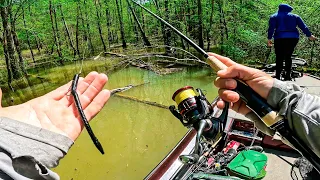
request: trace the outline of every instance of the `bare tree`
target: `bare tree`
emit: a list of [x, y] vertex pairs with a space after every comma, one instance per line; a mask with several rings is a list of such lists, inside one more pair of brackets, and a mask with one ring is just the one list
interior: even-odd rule
[[5, 54], [6, 58], [6, 62], [8, 73], [8, 80], [9, 86], [11, 86], [12, 78], [17, 79], [21, 77], [21, 70], [17, 59], [15, 55], [15, 51], [12, 33], [11, 25], [9, 22], [8, 6], [10, 6], [8, 3], [7, 5], [5, 0], [0, 0], [0, 4], [3, 6], [0, 6], [0, 11], [2, 20], [3, 32], [3, 38], [2, 43], [3, 41], [3, 47]]
[[203, 24], [202, 9], [201, 0], [196, 1], [198, 2], [198, 20], [199, 18], [198, 25], [198, 36], [199, 46], [202, 48], [204, 48], [203, 35]]
[[65, 20], [64, 15], [61, 4], [60, 3], [58, 7], [60, 10], [61, 20], [62, 20], [64, 25], [65, 31], [66, 32], [70, 47], [72, 48], [74, 57], [76, 56], [77, 52], [76, 48], [74, 46], [70, 33], [68, 28], [67, 23]]
[[214, 2], [216, 1], [212, 0], [211, 3], [211, 11], [209, 23], [209, 26], [207, 30], [207, 44], [208, 42], [207, 47], [207, 51], [210, 51], [210, 49], [211, 37], [210, 39], [211, 34], [210, 34], [212, 27], [213, 23], [214, 9]]
[[35, 60], [33, 51], [31, 45], [29, 33], [29, 30], [27, 29], [25, 17], [25, 12], [23, 7], [23, 14], [22, 12], [23, 18], [24, 27], [25, 29], [27, 38], [27, 42], [31, 55], [33, 61], [35, 64]]
[[88, 46], [90, 50], [90, 53], [93, 55], [95, 51], [93, 46], [92, 43], [91, 33], [90, 29], [90, 25], [88, 17], [88, 13], [86, 4], [86, 0], [84, 0], [83, 4], [84, 2], [85, 16], [86, 26]]
[[102, 45], [103, 45], [104, 52], [108, 51], [107, 50], [106, 47], [102, 33], [102, 29], [100, 21], [100, 16], [102, 15], [98, 12], [100, 11], [97, 4], [98, 4], [98, 1], [96, 0], [94, 0], [94, 3], [96, 11], [96, 17], [97, 17], [96, 21], [99, 32], [100, 37]]
[[151, 46], [151, 44], [146, 36], [142, 26], [141, 25], [141, 24], [138, 19], [134, 10], [129, 1], [130, 0], [127, 0], [128, 5], [136, 22], [140, 31], [141, 35], [143, 39], [144, 45], [149, 46]]
[[122, 42], [122, 46], [123, 48], [127, 48], [126, 40], [125, 39], [125, 35], [123, 21], [121, 13], [120, 14], [121, 9], [120, 9], [118, 0], [114, 0], [116, 1], [117, 11], [118, 16], [120, 24], [120, 30]]
[[49, 7], [50, 17], [52, 28], [54, 41], [57, 48], [57, 52], [60, 59], [59, 61], [61, 63], [59, 64], [63, 64], [62, 55], [60, 47], [59, 39], [58, 36], [56, 28], [55, 30], [54, 14], [52, 2], [52, 0], [49, 0]]

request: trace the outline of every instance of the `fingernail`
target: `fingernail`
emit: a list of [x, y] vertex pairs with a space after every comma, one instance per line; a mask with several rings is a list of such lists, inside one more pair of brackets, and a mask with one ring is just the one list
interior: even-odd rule
[[232, 80], [228, 80], [227, 82], [226, 80], [226, 84], [227, 88], [234, 88], [235, 86], [235, 82]]
[[232, 102], [235, 100], [235, 96], [231, 94], [230, 94], [226, 96], [228, 97], [227, 98]]

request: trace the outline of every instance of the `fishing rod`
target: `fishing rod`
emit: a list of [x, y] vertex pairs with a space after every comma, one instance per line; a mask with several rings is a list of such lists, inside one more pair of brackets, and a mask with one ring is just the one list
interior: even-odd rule
[[[278, 112], [274, 111], [272, 107], [258, 94], [250, 88], [247, 84], [240, 80], [236, 79], [237, 83], [237, 87], [233, 90], [239, 94], [241, 99], [245, 102], [246, 106], [249, 108], [259, 116], [266, 126], [270, 128], [279, 132], [283, 138], [285, 138], [288, 142], [294, 146], [296, 150], [300, 152], [311, 164], [313, 164], [314, 168], [320, 173], [320, 158], [305, 144], [298, 138], [296, 134], [292, 132], [288, 124], [288, 120], [287, 120], [282, 116], [278, 114]], [[205, 51], [185, 35], [163, 19], [151, 11], [133, 0], [131, 1], [146, 11], [160, 21], [166, 25], [172, 30], [196, 49], [202, 56], [206, 58], [208, 63], [213, 70], [217, 71], [227, 69], [227, 66], [213, 56], [209, 56], [206, 51]]]

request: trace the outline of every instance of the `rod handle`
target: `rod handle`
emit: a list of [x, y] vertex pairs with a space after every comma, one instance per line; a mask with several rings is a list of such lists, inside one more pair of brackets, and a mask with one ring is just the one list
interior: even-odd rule
[[[242, 100], [244, 100], [248, 107], [252, 110], [257, 113], [257, 115], [261, 117], [262, 120], [268, 128], [274, 125], [278, 122], [284, 118], [275, 111], [273, 111], [271, 107], [267, 103], [264, 99], [255, 92], [244, 82], [240, 80], [236, 79], [238, 83], [238, 85], [235, 91], [238, 92]], [[228, 67], [215, 57], [213, 56], [208, 56], [207, 59], [208, 64], [210, 65], [213, 70], [217, 72], [217, 71], [227, 69], [227, 68]]]
[[215, 57], [213, 56], [208, 56], [207, 61], [207, 62], [216, 73], [217, 71], [227, 69], [227, 66], [224, 64], [219, 60]]

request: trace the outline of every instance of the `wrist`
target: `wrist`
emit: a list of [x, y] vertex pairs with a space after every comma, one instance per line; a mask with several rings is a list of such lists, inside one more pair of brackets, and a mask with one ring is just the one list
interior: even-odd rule
[[12, 158], [15, 158], [27, 156], [31, 156], [45, 166], [49, 168], [56, 167], [58, 164], [59, 160], [63, 158], [74, 143], [71, 139], [65, 136], [35, 126], [11, 119], [3, 117], [0, 117], [0, 130], [2, 137], [0, 140], [0, 145], [7, 144], [9, 145], [5, 147], [0, 147], [5, 150], [12, 155]]

